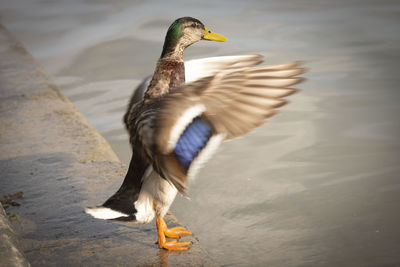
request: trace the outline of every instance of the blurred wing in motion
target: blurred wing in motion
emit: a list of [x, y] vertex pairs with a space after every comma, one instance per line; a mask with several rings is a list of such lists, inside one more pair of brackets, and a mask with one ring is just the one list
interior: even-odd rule
[[161, 106], [156, 119], [155, 140], [158, 153], [155, 156], [154, 167], [160, 174], [172, 182], [181, 193], [186, 194], [187, 178], [195, 175], [196, 171], [212, 154], [223, 140], [228, 140], [244, 135], [264, 123], [266, 119], [276, 114], [275, 109], [287, 103], [283, 98], [293, 93], [297, 90], [291, 87], [305, 79], [296, 76], [303, 73], [305, 69], [299, 67], [300, 62], [295, 62], [271, 66], [259, 66], [259, 56], [255, 56], [254, 60], [242, 66], [243, 62], [230, 62], [221, 70], [212, 75], [186, 84], [172, 91], [162, 99]]
[[[211, 76], [224, 69], [228, 68], [235, 69], [251, 66], [258, 64], [262, 62], [262, 56], [258, 55], [241, 55], [239, 56], [227, 56], [213, 57], [189, 60], [184, 62], [185, 66], [185, 82], [187, 83], [192, 82], [201, 78]], [[151, 81], [153, 76], [150, 75], [145, 78], [142, 81], [136, 88], [131, 98], [129, 103], [123, 120], [126, 127], [129, 131], [129, 111], [138, 103], [143, 100], [145, 92], [146, 92]]]

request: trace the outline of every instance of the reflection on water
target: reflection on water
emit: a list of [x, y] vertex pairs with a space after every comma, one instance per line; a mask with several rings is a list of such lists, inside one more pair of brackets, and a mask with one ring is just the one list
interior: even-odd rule
[[223, 144], [219, 152], [191, 184], [190, 191], [191, 201], [178, 197], [171, 210], [196, 234], [209, 253], [223, 265], [275, 265], [279, 266], [340, 265], [358, 266], [395, 265], [400, 263], [400, 216], [399, 211], [400, 191], [400, 137], [399, 75], [400, 35], [398, 30], [400, 19], [400, 4], [395, 1], [319, 1], [305, 0], [293, 2], [263, 1], [251, 2], [203, 1], [201, 5], [190, 2], [176, 1], [173, 5], [158, 1], [147, 2], [115, 1], [111, 4], [105, 1], [59, 1], [50, 2], [34, 1], [11, 1], [1, 4], [0, 17], [53, 76], [66, 94], [108, 140], [123, 161], [128, 162], [130, 149], [121, 119], [133, 88], [147, 75], [152, 73], [161, 48], [166, 29], [175, 18], [186, 15], [196, 16], [209, 27], [229, 38], [227, 43], [198, 43], [187, 50], [185, 58], [233, 54], [258, 53], [265, 55], [267, 63], [280, 63], [298, 59], [305, 60], [310, 71], [300, 93], [290, 97], [291, 103], [267, 124], [246, 137]]
[[159, 252], [160, 260], [160, 266], [163, 267], [169, 267], [168, 261], [168, 257], [170, 252], [164, 250], [160, 250]]

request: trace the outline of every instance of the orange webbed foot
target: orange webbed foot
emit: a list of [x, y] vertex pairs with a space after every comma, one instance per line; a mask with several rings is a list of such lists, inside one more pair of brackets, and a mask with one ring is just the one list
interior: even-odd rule
[[191, 235], [192, 233], [185, 228], [183, 227], [173, 227], [175, 228], [165, 229], [164, 232], [165, 236], [169, 237], [170, 238], [180, 238], [182, 236], [187, 235]]
[[162, 248], [169, 250], [187, 250], [192, 242], [178, 242], [175, 240], [168, 242], [166, 240], [166, 236], [172, 238], [178, 238], [184, 235], [189, 235], [192, 233], [183, 227], [176, 227], [169, 229], [168, 229], [166, 224], [164, 220], [161, 218], [157, 218], [157, 223], [158, 241], [159, 247]]
[[179, 251], [187, 250], [191, 244], [191, 242], [178, 242], [175, 240], [171, 240], [173, 241], [163, 243], [160, 247], [169, 250], [175, 250]]

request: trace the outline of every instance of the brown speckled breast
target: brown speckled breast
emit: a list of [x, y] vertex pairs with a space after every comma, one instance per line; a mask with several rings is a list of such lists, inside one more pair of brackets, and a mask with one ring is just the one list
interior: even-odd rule
[[170, 75], [170, 79], [169, 88], [171, 89], [179, 86], [184, 83], [185, 83], [185, 70], [184, 63], [182, 62], [176, 62], [174, 63], [178, 63], [174, 66]]
[[171, 60], [167, 60], [159, 59], [153, 78], [150, 84], [148, 89], [145, 94], [145, 98], [151, 98], [160, 97], [165, 94], [169, 92], [169, 90], [178, 86], [179, 86], [185, 82], [185, 71], [184, 62], [180, 61]]

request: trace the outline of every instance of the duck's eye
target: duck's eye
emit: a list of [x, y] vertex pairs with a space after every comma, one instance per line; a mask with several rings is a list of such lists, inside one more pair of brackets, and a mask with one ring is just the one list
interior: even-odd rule
[[211, 33], [210, 29], [209, 31], [208, 29], [208, 33]]

